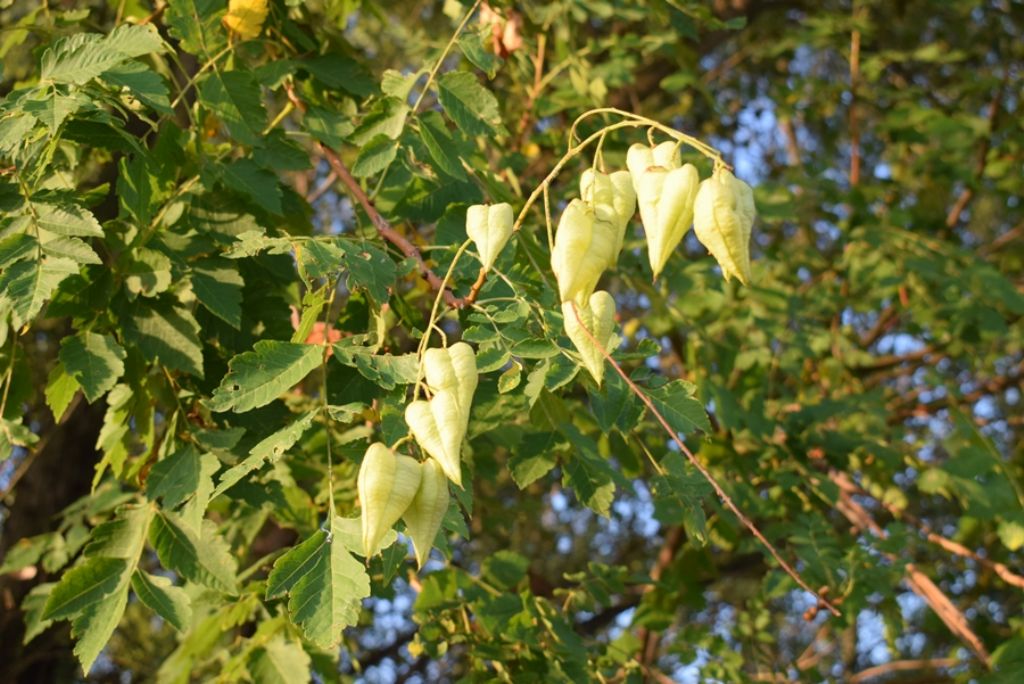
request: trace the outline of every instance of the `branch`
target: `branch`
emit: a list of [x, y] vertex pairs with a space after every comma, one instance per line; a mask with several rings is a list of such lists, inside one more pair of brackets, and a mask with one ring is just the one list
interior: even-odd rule
[[613, 367], [630, 389], [641, 401], [661, 425], [679, 449], [712, 487], [722, 502], [754, 536], [779, 564], [782, 569], [793, 579], [800, 588], [816, 597], [819, 605], [826, 608], [835, 616], [841, 616], [840, 611], [819, 592], [812, 589], [780, 554], [746, 515], [737, 506], [714, 477], [679, 437], [650, 399], [629, 377], [599, 341], [592, 334], [580, 316], [576, 303], [572, 302], [572, 308], [577, 320], [589, 339]]
[[[988, 133], [983, 139], [978, 152], [975, 171], [975, 181], [980, 180], [986, 167], [988, 152], [991, 146], [991, 140], [1001, 109], [1002, 100], [1008, 81], [1010, 70], [1006, 69], [1002, 80], [990, 104], [987, 119]], [[969, 187], [963, 189], [947, 216], [945, 224], [948, 229], [955, 227], [962, 213], [974, 196], [974, 190]]]
[[857, 684], [894, 672], [925, 670], [930, 670], [953, 667], [959, 663], [955, 658], [942, 658], [938, 659], [899, 660], [868, 668], [852, 675], [848, 681], [852, 684]]
[[[856, 96], [860, 73], [860, 55], [861, 35], [859, 30], [854, 28], [851, 35], [850, 70], [850, 91], [851, 99], [849, 111], [849, 120], [851, 155], [849, 177], [850, 186], [857, 186], [859, 182], [861, 165], [860, 142], [860, 131], [856, 108], [857, 101]], [[859, 12], [855, 9], [854, 16], [854, 22], [859, 18]]]
[[443, 290], [445, 303], [454, 308], [461, 308], [465, 303], [444, 286], [442, 279], [427, 265], [418, 249], [406, 238], [389, 224], [378, 212], [369, 198], [336, 153], [331, 149], [321, 146], [322, 152], [336, 175], [362, 207], [381, 236], [396, 247], [407, 257], [415, 261], [421, 274], [436, 292]]

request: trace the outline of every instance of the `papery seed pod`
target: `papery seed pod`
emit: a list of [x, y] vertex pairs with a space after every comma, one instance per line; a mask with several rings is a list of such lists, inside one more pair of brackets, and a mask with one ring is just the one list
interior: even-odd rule
[[402, 455], [397, 455], [383, 444], [374, 442], [366, 451], [357, 478], [357, 490], [362, 509], [361, 523], [364, 554], [369, 557], [378, 553], [381, 541], [387, 532], [402, 516], [413, 500], [420, 484], [421, 466], [415, 459]]
[[605, 365], [605, 358], [600, 349], [593, 343], [595, 339], [607, 352], [612, 353], [611, 345], [615, 337], [614, 332], [615, 323], [614, 318], [616, 308], [614, 299], [608, 292], [599, 290], [593, 293], [585, 305], [576, 305], [579, 313], [579, 319], [573, 309], [574, 302], [566, 302], [562, 304], [564, 326], [567, 334], [580, 353], [583, 363], [599, 386], [602, 384]]
[[612, 260], [617, 240], [617, 228], [611, 217], [603, 219], [597, 217], [591, 204], [575, 198], [569, 204], [562, 214], [555, 237], [555, 243], [551, 258], [552, 268], [558, 282], [561, 301], [573, 299], [584, 301], [595, 288], [605, 268]]
[[722, 168], [715, 171], [713, 176], [700, 184], [695, 203], [694, 222], [695, 232], [699, 240], [709, 251], [719, 264], [725, 278], [735, 277], [747, 286], [751, 280], [751, 270], [749, 246], [753, 222], [756, 214], [752, 189], [744, 182], [738, 179], [727, 169]]
[[422, 568], [431, 550], [449, 506], [448, 481], [439, 463], [433, 459], [422, 463], [422, 476], [418, 490], [412, 502], [403, 516], [406, 526], [406, 532], [412, 540], [418, 567]]
[[429, 401], [419, 400], [411, 402], [406, 408], [405, 418], [416, 440], [428, 455], [437, 460], [448, 477], [456, 484], [461, 486], [461, 446], [467, 430], [472, 402], [478, 380], [475, 354], [468, 344], [460, 342], [443, 349], [429, 349], [425, 352], [423, 361], [426, 381], [433, 394]]
[[473, 205], [467, 210], [466, 227], [467, 234], [474, 242], [480, 255], [482, 265], [485, 270], [490, 270], [512, 233], [514, 217], [512, 208], [507, 202], [493, 205]]
[[627, 154], [627, 162], [636, 192], [641, 216], [647, 240], [649, 261], [655, 278], [659, 275], [671, 254], [679, 244], [692, 223], [694, 204], [699, 181], [697, 169], [691, 164], [682, 165], [678, 145], [674, 142], [665, 142], [653, 148], [637, 144], [631, 146]]
[[632, 185], [632, 180], [628, 171], [617, 171], [609, 174], [587, 168], [583, 173], [580, 180], [580, 193], [583, 200], [590, 203], [594, 210], [596, 219], [611, 222], [615, 227], [615, 244], [604, 268], [611, 268], [615, 266], [622, 248], [628, 224], [636, 210], [636, 195]]

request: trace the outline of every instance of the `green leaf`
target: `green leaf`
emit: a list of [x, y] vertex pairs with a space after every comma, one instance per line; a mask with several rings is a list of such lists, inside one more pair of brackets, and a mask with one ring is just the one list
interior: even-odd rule
[[182, 49], [193, 54], [200, 54], [209, 57], [226, 42], [226, 33], [220, 24], [228, 5], [221, 0], [172, 0], [168, 5], [165, 15], [170, 34], [179, 40]]
[[79, 267], [74, 261], [64, 258], [47, 257], [41, 260], [21, 261], [0, 274], [0, 312], [5, 304], [10, 307], [12, 324], [15, 328], [19, 328], [31, 322], [41, 310], [46, 300], [50, 299], [57, 287], [67, 278], [78, 273]]
[[216, 487], [212, 493], [211, 498], [218, 496], [235, 484], [249, 473], [261, 467], [266, 461], [275, 462], [289, 449], [295, 444], [311, 425], [319, 410], [311, 410], [285, 427], [275, 432], [255, 445], [250, 452], [248, 457], [236, 465], [228, 469], [220, 478]]
[[124, 372], [125, 351], [112, 336], [99, 334], [88, 331], [83, 331], [74, 336], [65, 338], [62, 343], [59, 358], [65, 369], [81, 387], [85, 396], [90, 403], [98, 399], [113, 387]]
[[209, 520], [204, 521], [201, 534], [197, 534], [186, 525], [182, 525], [179, 516], [166, 512], [158, 512], [150, 527], [150, 541], [164, 567], [178, 573], [186, 579], [229, 594], [236, 591], [235, 562], [225, 541], [217, 535], [215, 525]]
[[223, 180], [228, 187], [247, 196], [260, 207], [273, 214], [280, 215], [282, 211], [282, 195], [276, 174], [266, 169], [260, 168], [253, 160], [246, 158], [242, 158], [221, 167], [223, 172]]
[[192, 612], [190, 596], [182, 589], [173, 585], [171, 581], [164, 577], [150, 575], [140, 570], [136, 570], [131, 577], [131, 586], [140, 601], [169, 623], [178, 631], [184, 633], [190, 625]]
[[528, 433], [517, 449], [513, 451], [509, 459], [508, 466], [513, 479], [520, 489], [524, 489], [531, 484], [551, 471], [557, 464], [554, 452], [555, 447], [559, 444], [559, 433], [555, 432]]
[[344, 365], [355, 367], [361, 375], [385, 390], [390, 390], [399, 385], [411, 384], [416, 382], [418, 370], [418, 356], [414, 353], [401, 355], [375, 354], [368, 348], [356, 346], [342, 342], [333, 344], [334, 358]]
[[678, 433], [689, 434], [698, 429], [707, 433], [711, 432], [710, 422], [703, 404], [695, 396], [695, 387], [690, 383], [680, 380], [674, 380], [655, 390], [646, 392], [654, 405], [669, 424], [672, 429]]
[[267, 599], [288, 594], [288, 614], [291, 621], [301, 628], [305, 637], [324, 648], [333, 648], [340, 642], [343, 628], [358, 622], [362, 599], [370, 594], [369, 579], [364, 568], [343, 545], [339, 528], [340, 520], [336, 518], [331, 535], [321, 530], [277, 560], [267, 580]]
[[199, 95], [201, 102], [213, 112], [225, 125], [232, 136], [243, 145], [259, 145], [262, 130], [266, 124], [266, 113], [261, 99], [259, 86], [250, 72], [236, 70], [226, 71], [214, 70], [199, 84]]
[[141, 62], [133, 61], [102, 72], [101, 78], [112, 86], [128, 89], [135, 98], [162, 114], [173, 114], [167, 86], [161, 76]]
[[571, 454], [563, 465], [563, 483], [574, 490], [581, 502], [599, 514], [608, 517], [610, 513], [610, 507], [614, 497], [615, 486], [613, 480], [613, 471], [609, 465], [598, 453], [596, 443], [590, 438], [582, 434], [576, 426], [570, 423], [563, 423], [558, 426], [560, 431], [568, 438], [573, 446]]
[[373, 77], [367, 69], [353, 59], [343, 54], [334, 53], [320, 56], [305, 60], [301, 63], [317, 79], [332, 89], [340, 89], [358, 97], [365, 97], [374, 93], [376, 89], [376, 83]]
[[134, 251], [124, 270], [124, 284], [133, 299], [137, 296], [154, 297], [165, 291], [170, 287], [172, 280], [172, 265], [170, 259], [161, 252], [145, 248], [141, 248]]
[[243, 412], [266, 405], [299, 382], [311, 371], [321, 364], [322, 348], [317, 346], [270, 340], [261, 340], [255, 344], [254, 350], [237, 355], [229, 363], [229, 370], [207, 404], [211, 410], [218, 412], [228, 411]]
[[56, 583], [44, 583], [36, 586], [26, 595], [21, 604], [21, 609], [24, 615], [25, 631], [22, 642], [26, 644], [47, 629], [54, 621], [41, 619], [46, 602]]
[[103, 229], [89, 210], [70, 203], [55, 204], [39, 201], [33, 201], [27, 206], [34, 223], [39, 227], [57, 235], [87, 237], [103, 237]]
[[150, 361], [160, 360], [168, 369], [184, 371], [198, 377], [203, 377], [202, 345], [199, 340], [200, 327], [190, 309], [165, 300], [146, 301], [137, 306], [126, 331], [127, 335]]
[[491, 26], [485, 24], [478, 30], [468, 30], [463, 32], [458, 39], [459, 46], [466, 58], [475, 66], [486, 73], [492, 80], [503, 61], [490, 50], [490, 42], [492, 38]]
[[60, 422], [75, 394], [80, 388], [76, 380], [66, 371], [61, 363], [56, 363], [52, 369], [47, 379], [47, 384], [44, 392], [46, 403], [50, 407], [56, 421]]
[[429, 111], [419, 117], [419, 132], [420, 138], [438, 169], [448, 175], [460, 180], [466, 180], [467, 176], [459, 157], [465, 153], [457, 143], [445, 125], [443, 119], [437, 111]]
[[128, 581], [123, 581], [115, 591], [99, 602], [89, 606], [72, 620], [72, 635], [76, 640], [74, 651], [80, 662], [84, 672], [88, 672], [102, 650], [109, 640], [120, 621], [127, 604], [128, 590]]
[[146, 493], [149, 500], [163, 499], [163, 506], [167, 509], [175, 508], [195, 493], [200, 485], [201, 472], [199, 451], [192, 445], [188, 444], [153, 465], [146, 480]]
[[379, 303], [387, 302], [390, 296], [390, 290], [394, 287], [398, 272], [395, 264], [386, 252], [370, 242], [345, 239], [338, 242], [345, 249], [342, 262], [349, 275], [347, 283], [350, 289], [365, 289], [374, 300]]
[[504, 131], [497, 102], [493, 94], [478, 82], [477, 78], [469, 72], [460, 71], [446, 73], [438, 80], [439, 98], [444, 110], [460, 129], [468, 135], [486, 135]]
[[349, 137], [350, 142], [357, 146], [362, 146], [378, 135], [384, 135], [392, 139], [397, 139], [401, 134], [404, 127], [409, 110], [409, 106], [402, 101], [395, 98], [386, 97], [377, 100], [363, 118], [359, 125]]
[[275, 637], [269, 641], [253, 655], [249, 668], [254, 680], [262, 684], [302, 684], [312, 681], [310, 670], [311, 659], [299, 643], [288, 641], [280, 637]]
[[56, 236], [44, 230], [39, 230], [40, 246], [44, 254], [51, 257], [71, 259], [79, 264], [101, 264], [102, 260], [89, 244], [76, 237], [68, 237]]
[[242, 310], [241, 306], [244, 283], [242, 275], [229, 262], [222, 259], [209, 259], [193, 265], [191, 280], [193, 290], [198, 300], [205, 308], [237, 330], [241, 328]]
[[43, 619], [55, 620], [71, 618], [116, 590], [121, 583], [130, 572], [129, 562], [121, 558], [95, 556], [88, 558], [81, 564], [64, 573], [47, 600], [42, 616]]
[[13, 233], [0, 241], [0, 269], [6, 269], [14, 263], [20, 260], [35, 254], [39, 244], [36, 238], [26, 233]]
[[398, 141], [390, 138], [386, 135], [380, 134], [371, 139], [360, 151], [358, 156], [352, 167], [352, 175], [358, 178], [365, 178], [379, 173], [389, 166], [395, 159], [399, 145]]

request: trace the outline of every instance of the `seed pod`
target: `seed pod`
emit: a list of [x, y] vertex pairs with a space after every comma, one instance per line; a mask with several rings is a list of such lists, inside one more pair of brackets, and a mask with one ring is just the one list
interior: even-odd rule
[[493, 205], [473, 205], [467, 210], [466, 229], [467, 235], [473, 240], [480, 255], [482, 265], [485, 270], [490, 270], [499, 254], [504, 247], [512, 233], [513, 221], [513, 209], [507, 202]]
[[402, 517], [406, 525], [406, 532], [412, 541], [418, 565], [421, 569], [428, 556], [449, 506], [449, 494], [447, 480], [439, 463], [432, 459], [422, 463], [422, 476], [418, 490], [411, 504]]
[[[601, 351], [594, 343], [591, 336], [610, 354], [614, 337], [614, 317], [616, 308], [614, 299], [608, 292], [599, 290], [591, 295], [587, 304], [583, 306], [577, 305], [579, 320], [573, 309], [573, 302], [566, 302], [562, 304], [565, 331], [580, 353], [585, 366], [599, 386], [602, 384], [605, 365], [605, 358]], [[585, 328], [581, 327], [580, 320]]]
[[558, 281], [560, 297], [563, 302], [574, 298], [585, 302], [596, 286], [601, 275], [608, 264], [614, 261], [614, 252], [617, 240], [617, 228], [611, 217], [599, 218], [590, 203], [574, 198], [563, 212], [555, 237], [555, 243], [551, 258], [552, 268]]
[[655, 279], [660, 274], [670, 256], [692, 224], [694, 207], [699, 180], [697, 169], [691, 164], [682, 165], [677, 145], [673, 142], [666, 142], [652, 148], [637, 144], [633, 145], [627, 153], [627, 163], [637, 196], [648, 245], [649, 260]]
[[636, 209], [636, 195], [632, 185], [631, 177], [628, 171], [618, 171], [608, 174], [588, 168], [582, 175], [580, 181], [580, 190], [581, 198], [593, 206], [596, 218], [611, 222], [615, 227], [615, 244], [606, 268], [614, 268], [623, 245], [626, 229]]
[[712, 177], [701, 183], [696, 197], [694, 220], [695, 233], [700, 241], [709, 251], [719, 264], [726, 278], [735, 277], [745, 285], [750, 285], [751, 273], [749, 246], [753, 221], [756, 214], [752, 190], [749, 185], [738, 179], [727, 169], [722, 168], [715, 171]]
[[402, 455], [397, 455], [383, 444], [374, 442], [366, 451], [357, 478], [357, 489], [362, 509], [362, 539], [364, 552], [367, 558], [377, 553], [381, 542], [387, 532], [402, 516], [413, 500], [419, 487], [421, 478], [421, 466], [415, 459]]
[[429, 456], [437, 460], [448, 478], [461, 487], [461, 446], [467, 430], [472, 400], [478, 381], [475, 355], [472, 348], [463, 341], [443, 349], [433, 348], [425, 351], [423, 363], [427, 384], [433, 395], [429, 401], [419, 400], [411, 402], [406, 408], [405, 418], [416, 440]]

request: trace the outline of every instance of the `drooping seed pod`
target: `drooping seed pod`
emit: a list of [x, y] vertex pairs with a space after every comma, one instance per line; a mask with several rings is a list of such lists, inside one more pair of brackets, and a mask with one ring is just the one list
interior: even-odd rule
[[557, 279], [561, 301], [573, 299], [584, 302], [596, 286], [605, 268], [612, 262], [617, 240], [617, 229], [612, 217], [599, 218], [590, 203], [575, 198], [567, 206], [560, 219], [551, 256], [552, 269]]
[[460, 342], [443, 349], [434, 348], [426, 350], [423, 361], [426, 381], [432, 393], [431, 399], [413, 401], [406, 407], [405, 418], [416, 440], [428, 455], [437, 460], [448, 478], [461, 487], [461, 446], [467, 430], [472, 402], [478, 380], [475, 354], [468, 344]]
[[581, 176], [580, 183], [581, 198], [592, 205], [596, 218], [613, 223], [615, 227], [615, 244], [605, 268], [614, 268], [621, 251], [629, 222], [636, 210], [636, 196], [629, 171], [617, 171], [609, 174], [588, 168]]
[[608, 292], [600, 290], [593, 293], [585, 305], [576, 304], [579, 315], [578, 319], [573, 308], [574, 302], [566, 302], [562, 304], [565, 331], [579, 352], [585, 366], [599, 386], [602, 384], [605, 365], [605, 358], [600, 349], [595, 345], [594, 339], [610, 354], [614, 337], [614, 317], [616, 308], [614, 299]]
[[418, 567], [422, 568], [431, 550], [449, 506], [448, 481], [439, 463], [432, 459], [422, 463], [422, 476], [418, 490], [412, 502], [403, 516], [406, 526], [406, 532], [412, 540]]
[[466, 229], [468, 237], [472, 239], [480, 255], [482, 265], [485, 270], [490, 270], [512, 233], [514, 217], [512, 208], [507, 202], [493, 205], [473, 205], [467, 210]]
[[413, 500], [419, 488], [422, 470], [419, 462], [410, 457], [396, 454], [381, 443], [373, 443], [366, 451], [357, 478], [357, 490], [362, 509], [361, 523], [363, 548], [366, 556], [370, 557], [380, 551], [379, 546], [386, 533], [402, 516]]
[[636, 192], [642, 220], [647, 240], [649, 261], [655, 278], [660, 274], [672, 253], [692, 224], [694, 207], [699, 181], [697, 169], [691, 164], [682, 165], [677, 143], [667, 142], [652, 148], [638, 144], [632, 145], [627, 154], [627, 162]]
[[752, 190], [749, 185], [738, 179], [728, 169], [720, 168], [715, 171], [712, 177], [701, 183], [696, 197], [694, 219], [695, 232], [699, 240], [709, 251], [721, 267], [725, 278], [735, 277], [745, 285], [749, 285], [751, 280], [750, 252], [749, 247], [753, 223], [756, 213]]

